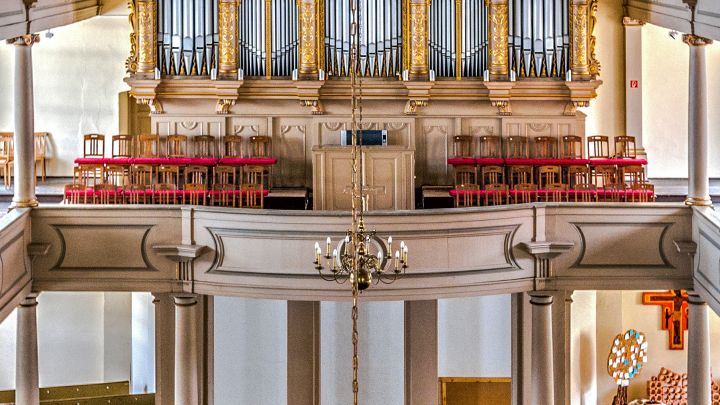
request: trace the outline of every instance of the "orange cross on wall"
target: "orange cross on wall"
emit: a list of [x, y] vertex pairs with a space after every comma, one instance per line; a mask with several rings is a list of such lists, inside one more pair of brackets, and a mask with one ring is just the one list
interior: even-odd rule
[[648, 305], [660, 305], [662, 309], [661, 328], [669, 332], [669, 350], [684, 350], [684, 333], [688, 328], [688, 293], [684, 290], [671, 290], [666, 292], [643, 292], [643, 304]]

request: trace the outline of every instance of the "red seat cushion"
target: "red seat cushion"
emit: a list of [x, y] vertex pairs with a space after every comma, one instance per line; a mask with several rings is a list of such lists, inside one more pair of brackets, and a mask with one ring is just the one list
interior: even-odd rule
[[277, 163], [277, 158], [269, 157], [224, 157], [219, 159], [219, 164], [232, 165], [273, 165]]
[[476, 161], [476, 159], [471, 157], [454, 157], [447, 160], [448, 164], [453, 165], [474, 165]]
[[590, 165], [616, 165], [620, 166], [635, 165], [647, 165], [647, 159], [630, 159], [612, 158], [607, 159], [590, 159]]
[[74, 161], [75, 164], [100, 164], [104, 163], [105, 158], [99, 157], [90, 157], [86, 158], [76, 158]]
[[186, 157], [167, 157], [167, 163], [165, 164], [172, 165], [187, 165], [192, 164], [192, 158]]
[[479, 158], [475, 158], [475, 164], [480, 165], [503, 165], [505, 161], [505, 160], [501, 158], [497, 158], [477, 157]]
[[168, 158], [162, 157], [134, 157], [136, 158], [131, 158], [131, 163], [136, 164], [141, 164], [158, 165], [169, 164]]
[[245, 163], [245, 159], [240, 157], [223, 157], [219, 159], [219, 163], [225, 165], [244, 165]]
[[127, 165], [131, 164], [132, 160], [132, 158], [128, 157], [116, 157], [112, 158], [104, 158], [102, 163], [107, 164], [123, 165]]
[[219, 160], [217, 158], [209, 157], [192, 157], [194, 158], [190, 158], [190, 163], [188, 163], [192, 165], [213, 166], [217, 164]]
[[90, 187], [83, 190], [69, 190], [65, 192], [65, 196], [70, 196], [74, 194], [76, 195], [80, 195], [91, 196], [94, 194], [94, 188]]

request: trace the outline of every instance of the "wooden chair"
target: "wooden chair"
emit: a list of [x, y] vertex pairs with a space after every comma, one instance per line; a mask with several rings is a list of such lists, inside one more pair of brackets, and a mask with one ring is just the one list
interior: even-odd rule
[[510, 136], [505, 139], [506, 149], [506, 158], [529, 158], [528, 143], [528, 138], [524, 136]]
[[630, 190], [631, 202], [653, 202], [657, 199], [654, 191], [654, 185], [650, 183], [639, 183], [633, 185]]
[[113, 135], [111, 139], [111, 158], [116, 159], [130, 158], [134, 156], [135, 148], [136, 137], [131, 135], [122, 134], [120, 135]]
[[538, 194], [538, 200], [543, 200], [549, 202], [560, 202], [567, 201], [569, 196], [568, 191], [568, 187], [566, 184], [558, 183], [551, 183], [545, 185], [544, 190], [541, 194]]
[[187, 203], [195, 205], [204, 205], [205, 203], [208, 192], [208, 166], [190, 165], [185, 168], [185, 178], [183, 192], [183, 204]]
[[592, 167], [592, 171], [591, 174], [592, 178], [592, 182], [598, 187], [603, 187], [607, 185], [614, 184], [618, 183], [618, 172], [616, 166], [612, 165], [598, 165]]
[[236, 158], [242, 157], [244, 155], [242, 146], [243, 138], [237, 135], [227, 135], [223, 137], [223, 157]]
[[210, 205], [229, 206], [234, 207], [236, 204], [237, 187], [236, 186], [236, 168], [233, 166], [228, 166], [218, 165], [213, 168], [213, 174], [212, 189], [210, 192]]
[[153, 172], [154, 174], [153, 166], [148, 164], [133, 164], [130, 168], [130, 175], [129, 184], [125, 187], [124, 194], [128, 203], [133, 204], [144, 204], [152, 200], [152, 186], [154, 183]]
[[83, 185], [87, 188], [93, 188], [94, 186], [105, 182], [105, 166], [101, 163], [88, 163], [75, 166], [73, 183]]
[[3, 172], [4, 185], [8, 189], [12, 183], [12, 165], [14, 158], [14, 133], [4, 132], [0, 134], [0, 168]]
[[213, 158], [217, 156], [217, 147], [216, 138], [211, 135], [200, 135], [192, 137], [193, 149], [193, 153], [195, 157], [206, 157]]
[[479, 186], [476, 184], [460, 184], [455, 187], [456, 192], [455, 197], [455, 207], [468, 207], [479, 206], [480, 204]]
[[46, 177], [46, 159], [48, 136], [48, 132], [35, 132], [34, 135], [34, 146], [35, 164], [40, 164], [41, 172], [41, 181], [44, 182]]
[[101, 134], [87, 134], [83, 136], [84, 142], [84, 147], [83, 158], [103, 158], [105, 150], [105, 136]]
[[155, 158], [160, 156], [160, 139], [159, 135], [153, 134], [142, 134], [137, 137], [137, 149], [136, 153], [138, 157]]
[[621, 174], [622, 183], [631, 189], [634, 185], [646, 183], [644, 168], [640, 165], [629, 165], [618, 168]]
[[99, 204], [118, 204], [118, 196], [122, 194], [120, 192], [115, 184], [107, 183], [103, 183], [94, 185], [93, 202]]
[[171, 158], [180, 158], [189, 156], [188, 149], [188, 137], [185, 135], [168, 135], [166, 139], [166, 146], [167, 156]]
[[121, 189], [129, 184], [129, 171], [127, 166], [119, 165], [111, 164], [113, 165], [106, 165], [105, 170], [105, 183], [111, 184], [115, 185], [116, 188]]
[[267, 171], [266, 167], [258, 165], [247, 165], [242, 170], [242, 179], [241, 183], [250, 184], [263, 184], [264, 190], [267, 185]]
[[63, 204], [86, 204], [88, 200], [88, 195], [92, 200], [93, 196], [93, 190], [82, 184], [73, 183], [71, 184], [66, 184], [64, 187], [64, 193]]
[[494, 184], [485, 184], [485, 205], [488, 206], [501, 205], [505, 204], [509, 197], [508, 192], [508, 186], [505, 184], [498, 183]]
[[602, 187], [602, 193], [598, 193], [598, 199], [607, 202], [621, 202], [626, 201], [627, 195], [624, 185], [616, 183], [609, 184], [604, 184]]
[[562, 171], [560, 166], [548, 165], [538, 166], [538, 188], [542, 190], [544, 185], [553, 184], [558, 184], [562, 183]]
[[625, 158], [636, 159], [636, 145], [634, 136], [615, 136], [614, 140], [615, 154], [615, 158]]
[[252, 157], [270, 157], [271, 149], [271, 138], [268, 136], [255, 135], [250, 137], [250, 141], [252, 148]]
[[513, 186], [514, 193], [514, 204], [527, 203], [531, 203], [536, 199], [537, 195], [537, 186], [532, 183], [520, 183]]
[[596, 159], [600, 158], [605, 159], [609, 158], [609, 142], [607, 136], [599, 135], [589, 136], [587, 138], [588, 149], [587, 150], [589, 160], [590, 159]]
[[489, 165], [481, 167], [481, 177], [482, 185], [485, 186], [491, 184], [505, 184], [504, 167], [495, 165]]
[[509, 184], [512, 186], [519, 184], [526, 183], [534, 183], [534, 170], [533, 166], [525, 165], [514, 165], [509, 167]]
[[575, 202], [593, 202], [597, 201], [597, 193], [595, 184], [585, 183], [579, 183], [574, 185]]
[[472, 145], [473, 141], [473, 136], [469, 135], [457, 135], [453, 136], [454, 156], [457, 157], [474, 157], [474, 153]]
[[555, 137], [547, 136], [540, 136], [534, 138], [534, 157], [540, 159], [553, 159], [557, 157], [557, 140]]
[[246, 208], [264, 208], [264, 188], [262, 184], [242, 184], [240, 190], [240, 206]]
[[571, 189], [577, 184], [582, 184], [590, 182], [590, 168], [586, 165], [571, 165], [566, 167], [567, 178], [567, 182], [566, 182]]
[[455, 186], [459, 185], [468, 184], [477, 184], [477, 170], [475, 166], [465, 165], [458, 165], [453, 167], [454, 169], [454, 181]]
[[156, 173], [156, 181], [153, 185], [152, 190], [152, 199], [153, 203], [166, 204], [174, 204], [177, 200], [180, 183], [180, 167], [176, 165], [160, 165], [155, 169]]
[[583, 142], [581, 137], [572, 135], [561, 136], [560, 158], [567, 159], [583, 159]]
[[479, 156], [486, 158], [502, 158], [501, 137], [499, 136], [485, 135], [479, 137]]

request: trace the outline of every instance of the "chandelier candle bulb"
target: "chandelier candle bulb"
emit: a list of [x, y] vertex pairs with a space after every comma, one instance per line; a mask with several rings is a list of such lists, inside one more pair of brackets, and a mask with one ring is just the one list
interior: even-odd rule
[[399, 250], [396, 250], [395, 254], [395, 258], [394, 263], [395, 271], [398, 272], [399, 270], [399, 266], [400, 254]]
[[330, 256], [331, 237], [327, 237], [326, 244], [326, 257], [329, 258]]

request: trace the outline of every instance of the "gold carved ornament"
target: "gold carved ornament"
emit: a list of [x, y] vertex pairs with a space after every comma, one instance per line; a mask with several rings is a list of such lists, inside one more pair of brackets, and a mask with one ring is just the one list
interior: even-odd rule
[[597, 22], [597, 18], [598, 0], [590, 0], [588, 22], [589, 20], [588, 27], [588, 56], [589, 58], [588, 63], [589, 71], [592, 76], [596, 76], [600, 74], [601, 65], [596, 56], [596, 52], [595, 48], [596, 44], [596, 39], [594, 32]]
[[411, 38], [410, 61], [410, 73], [414, 75], [424, 75], [428, 74], [427, 49], [428, 45], [427, 28], [427, 16], [428, 2], [425, 0], [419, 2], [411, 0], [410, 25]]
[[318, 42], [317, 35], [317, 0], [298, 0], [300, 25], [299, 29], [300, 33], [300, 63], [299, 70], [301, 74], [309, 75], [313, 75], [317, 73], [317, 63], [318, 57], [317, 46]]
[[219, 40], [219, 71], [225, 73], [237, 73], [237, 33], [238, 17], [237, 10], [240, 3], [236, 0], [220, 0], [218, 4], [218, 18]]
[[410, 6], [410, 0], [404, 0], [401, 8], [402, 18], [402, 29], [403, 47], [402, 51], [403, 65], [403, 70], [410, 70], [410, 48], [411, 50], [410, 39], [409, 27], [410, 13], [409, 14]]
[[265, 0], [265, 52], [266, 56], [265, 61], [265, 78], [270, 79], [272, 75], [272, 37], [273, 33], [272, 28], [273, 28], [272, 13], [272, 0]]
[[146, 73], [153, 73], [156, 66], [156, 0], [137, 0], [138, 45], [139, 50], [137, 64], [137, 72]]
[[[317, 25], [316, 33], [317, 45], [316, 43], [317, 53], [317, 65], [319, 69], [325, 69], [325, 50], [324, 43], [325, 21], [325, 0], [317, 0], [317, 20], [316, 27]], [[337, 1], [335, 0], [329, 0], [332, 1]]]
[[508, 5], [495, 3], [490, 0], [488, 2], [490, 9], [490, 28], [489, 43], [490, 65], [490, 73], [498, 75], [508, 75], [508, 49], [507, 45], [508, 31]]
[[126, 73], [132, 74], [137, 71], [137, 51], [138, 47], [136, 29], [137, 29], [136, 12], [135, 0], [128, 0], [129, 17], [128, 17], [131, 28], [130, 36], [130, 53], [125, 63]]

